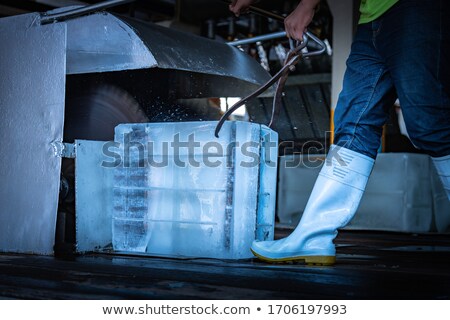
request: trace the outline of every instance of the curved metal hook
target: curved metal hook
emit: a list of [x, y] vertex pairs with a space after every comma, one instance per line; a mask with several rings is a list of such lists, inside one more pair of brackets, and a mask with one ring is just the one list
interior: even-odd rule
[[[220, 119], [215, 129], [215, 137], [219, 138], [219, 133], [224, 123], [231, 114], [250, 100], [258, 96], [265, 91], [281, 78], [289, 73], [291, 66], [296, 64], [300, 58], [299, 52], [307, 45], [307, 41], [303, 42], [297, 47], [289, 52], [287, 61], [283, 67], [268, 81], [263, 85], [255, 91], [244, 98], [240, 100], [231, 107]], [[273, 115], [271, 121], [271, 123], [273, 119]]]

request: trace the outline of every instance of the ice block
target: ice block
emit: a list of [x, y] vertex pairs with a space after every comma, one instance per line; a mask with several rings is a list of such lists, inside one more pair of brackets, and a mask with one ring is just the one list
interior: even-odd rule
[[277, 133], [264, 126], [246, 122], [226, 122], [219, 138], [214, 137], [215, 122], [150, 123], [142, 124], [121, 124], [115, 128], [115, 139], [120, 155], [121, 163], [115, 169], [114, 183], [113, 248], [119, 252], [137, 252], [160, 256], [202, 257], [228, 259], [237, 259], [253, 257], [249, 249], [253, 240], [273, 240], [277, 165]]

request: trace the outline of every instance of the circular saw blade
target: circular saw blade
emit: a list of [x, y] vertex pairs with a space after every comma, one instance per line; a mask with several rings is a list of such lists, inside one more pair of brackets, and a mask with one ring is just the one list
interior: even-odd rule
[[64, 130], [64, 142], [72, 142], [77, 139], [107, 141], [114, 140], [114, 128], [121, 123], [135, 123], [148, 122], [148, 118], [139, 105], [127, 92], [115, 86], [107, 85], [101, 85], [101, 86], [90, 88], [82, 92], [68, 94], [66, 101], [66, 112]]
[[[77, 139], [104, 141], [110, 141], [114, 139], [114, 128], [121, 123], [137, 123], [148, 122], [148, 118], [134, 98], [121, 88], [110, 85], [101, 85], [85, 89], [69, 88], [66, 98], [66, 110], [64, 128], [64, 142], [72, 143]], [[60, 256], [70, 255], [74, 252], [75, 236], [75, 163], [74, 159], [63, 158], [61, 170], [61, 189], [58, 209], [57, 230], [55, 242], [55, 255]]]

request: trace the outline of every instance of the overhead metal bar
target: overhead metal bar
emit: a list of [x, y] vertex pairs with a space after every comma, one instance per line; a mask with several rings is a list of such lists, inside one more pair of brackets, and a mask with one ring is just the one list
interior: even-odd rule
[[41, 20], [41, 24], [47, 24], [70, 19], [84, 15], [107, 9], [113, 7], [129, 3], [136, 1], [137, 0], [109, 0], [106, 1], [66, 11], [52, 14], [46, 14], [42, 16]]
[[[249, 6], [248, 9], [248, 11], [262, 16], [268, 18], [283, 22], [285, 18], [285, 17], [282, 16], [277, 14], [270, 11], [265, 10], [254, 6]], [[229, 0], [219, 0], [222, 2], [229, 4], [231, 4], [231, 1]]]
[[[265, 10], [254, 6], [249, 6], [247, 10], [251, 12], [260, 15], [264, 17], [269, 18], [283, 22], [285, 17], [282, 16], [277, 14], [270, 11]], [[231, 4], [232, 1], [228, 0], [219, 0], [221, 1], [228, 4]]]

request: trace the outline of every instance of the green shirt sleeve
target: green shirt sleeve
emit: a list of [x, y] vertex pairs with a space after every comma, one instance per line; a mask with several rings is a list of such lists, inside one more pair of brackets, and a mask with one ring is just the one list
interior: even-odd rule
[[360, 9], [361, 16], [360, 14], [359, 24], [371, 22], [379, 17], [394, 5], [399, 0], [361, 0]]

